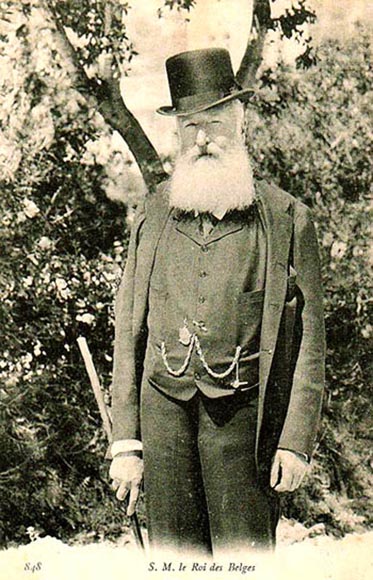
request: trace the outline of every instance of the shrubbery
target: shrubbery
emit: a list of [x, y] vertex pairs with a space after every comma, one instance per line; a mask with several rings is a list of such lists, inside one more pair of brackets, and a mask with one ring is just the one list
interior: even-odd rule
[[355, 37], [343, 46], [337, 41], [326, 42], [319, 50], [317, 65], [306, 71], [297, 72], [282, 67], [264, 73], [255, 107], [248, 111], [248, 145], [260, 173], [313, 208], [321, 250], [327, 336], [327, 389], [324, 405], [323, 421], [313, 474], [307, 486], [287, 502], [287, 513], [308, 523], [323, 522], [330, 528], [347, 532], [361, 523], [368, 523], [371, 512], [368, 500], [372, 483], [369, 464], [371, 380], [372, 317], [371, 302], [370, 255], [371, 163], [372, 74], [369, 40], [359, 26]]
[[[29, 22], [0, 41], [2, 63], [15, 73], [2, 81], [0, 117], [4, 131], [1, 138], [2, 192], [0, 201], [3, 227], [0, 241], [1, 319], [0, 404], [0, 534], [3, 541], [26, 541], [27, 526], [64, 538], [83, 531], [104, 535], [120, 532], [124, 520], [109, 489], [103, 458], [106, 445], [100, 426], [100, 421], [76, 344], [78, 335], [86, 335], [107, 394], [110, 386], [113, 331], [112, 305], [115, 287], [127, 246], [126, 209], [143, 191], [128, 162], [99, 119], [71, 85], [64, 63], [59, 61], [51, 39], [39, 34], [41, 23]], [[322, 251], [328, 343], [328, 384], [323, 425], [312, 480], [287, 506], [287, 514], [299, 517], [308, 524], [322, 521], [341, 532], [354, 528], [367, 514], [368, 467], [366, 454], [368, 431], [368, 341], [372, 330], [368, 317], [368, 221], [370, 80], [368, 42], [359, 30], [354, 40], [343, 46], [330, 42], [320, 49], [318, 65], [307, 71], [297, 72], [280, 67], [264, 74], [255, 105], [248, 113], [248, 145], [260, 172], [313, 207]], [[127, 207], [112, 200], [123, 193]]]
[[126, 206], [111, 200], [119, 188], [125, 201], [130, 202], [135, 179], [126, 159], [99, 118], [74, 88], [64, 63], [57, 59], [58, 52], [36, 12], [28, 21], [11, 23], [7, 36], [0, 41], [2, 71], [9, 70], [9, 76], [2, 79], [0, 112], [2, 127], [0, 153], [3, 170], [0, 202], [2, 221], [0, 244], [0, 275], [1, 287], [0, 320], [1, 329], [0, 392], [0, 539], [27, 541], [26, 528], [31, 526], [46, 533], [65, 537], [82, 529], [110, 531], [111, 521], [119, 530], [121, 525], [118, 511], [107, 506], [114, 500], [108, 486], [106, 468], [102, 460], [105, 444], [95, 403], [75, 339], [81, 334], [86, 335], [105, 388], [110, 382], [113, 329], [113, 300], [116, 281], [120, 274], [127, 241]]

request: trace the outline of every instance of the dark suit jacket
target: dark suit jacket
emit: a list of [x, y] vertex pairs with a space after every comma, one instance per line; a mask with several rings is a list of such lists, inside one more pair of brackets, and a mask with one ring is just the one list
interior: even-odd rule
[[[324, 355], [325, 347], [322, 294], [317, 241], [309, 209], [302, 203], [278, 188], [260, 180], [256, 185], [258, 207], [262, 214], [267, 236], [267, 255], [265, 295], [260, 345], [260, 377], [257, 434], [257, 449], [260, 457], [271, 457], [277, 446], [312, 455], [318, 425], [324, 382]], [[148, 290], [157, 245], [170, 212], [168, 204], [167, 182], [160, 186], [157, 193], [149, 197], [138, 213], [132, 228], [125, 272], [118, 292], [115, 309], [116, 317], [113, 388], [113, 440], [141, 438], [139, 400], [147, 335], [146, 321]]]

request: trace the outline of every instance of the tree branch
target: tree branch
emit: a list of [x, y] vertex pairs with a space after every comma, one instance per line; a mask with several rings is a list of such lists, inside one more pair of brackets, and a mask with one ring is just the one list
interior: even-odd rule
[[105, 14], [104, 29], [105, 35], [108, 35], [111, 29], [112, 21], [112, 5], [110, 1], [111, 0], [108, 0], [105, 4], [104, 12]]
[[154, 147], [146, 135], [138, 121], [126, 106], [121, 95], [119, 83], [111, 79], [111, 81], [104, 81], [100, 87], [99, 91], [100, 93], [98, 109], [110, 126], [119, 132], [128, 145], [139, 167], [149, 192], [153, 192], [156, 186], [167, 177], [160, 158]]
[[57, 43], [57, 47], [61, 53], [65, 56], [66, 64], [69, 68], [69, 72], [72, 77], [76, 87], [83, 95], [92, 94], [92, 89], [91, 82], [79, 60], [75, 50], [72, 45], [60, 20], [52, 4], [49, 0], [40, 0], [40, 6], [50, 17], [58, 33], [56, 39]]
[[[140, 124], [126, 106], [121, 96], [119, 80], [113, 78], [111, 66], [105, 66], [105, 79], [100, 82], [90, 79], [78, 58], [77, 54], [68, 37], [65, 29], [50, 0], [40, 0], [40, 4], [50, 16], [58, 34], [58, 47], [65, 56], [70, 64], [70, 72], [73, 76], [76, 88], [86, 97], [90, 96], [94, 98], [95, 105], [106, 121], [113, 129], [118, 131], [127, 144], [137, 163], [149, 192], [153, 192], [158, 183], [167, 177], [160, 158], [157, 152], [145, 133]], [[111, 15], [109, 8], [105, 15], [105, 27], [110, 27]]]
[[236, 75], [237, 82], [244, 88], [252, 86], [255, 82], [256, 74], [262, 61], [264, 43], [267, 32], [271, 24], [271, 19], [270, 0], [254, 0], [253, 13], [253, 22], [247, 46], [238, 71]]

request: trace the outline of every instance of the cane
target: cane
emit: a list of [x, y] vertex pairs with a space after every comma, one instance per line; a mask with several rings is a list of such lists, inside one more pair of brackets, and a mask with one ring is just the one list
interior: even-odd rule
[[[112, 422], [109, 410], [105, 403], [99, 380], [87, 342], [85, 337], [80, 336], [77, 340], [78, 345], [84, 361], [87, 373], [89, 377], [93, 392], [98, 406], [104, 429], [110, 444], [112, 440]], [[144, 543], [141, 530], [136, 512], [130, 516], [130, 520], [137, 545], [144, 551]]]

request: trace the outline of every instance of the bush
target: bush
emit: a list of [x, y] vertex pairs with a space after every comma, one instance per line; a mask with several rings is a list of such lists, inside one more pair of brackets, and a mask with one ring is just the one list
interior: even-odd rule
[[325, 290], [325, 307], [327, 338], [327, 387], [320, 441], [316, 454], [314, 473], [307, 486], [286, 503], [287, 514], [311, 523], [322, 520], [332, 529], [345, 532], [362, 523], [368, 523], [371, 512], [367, 500], [370, 494], [369, 466], [371, 349], [372, 334], [369, 267], [370, 221], [369, 214], [371, 163], [371, 145], [370, 122], [372, 111], [370, 49], [368, 36], [358, 27], [355, 37], [343, 45], [338, 41], [327, 42], [319, 49], [317, 64], [307, 71], [297, 72], [283, 66], [264, 72], [255, 104], [247, 113], [247, 140], [257, 171], [303, 201], [313, 209], [321, 249], [322, 271]]
[[0, 87], [2, 102], [0, 112], [3, 131], [0, 144], [2, 171], [0, 259], [1, 300], [0, 305], [0, 323], [2, 329], [0, 372], [0, 511], [0, 540], [27, 541], [26, 530], [30, 526], [49, 534], [66, 537], [82, 530], [121, 530], [123, 517], [109, 505], [114, 502], [102, 461], [106, 447], [95, 402], [75, 340], [81, 334], [86, 335], [107, 394], [110, 386], [113, 331], [113, 298], [127, 244], [127, 207], [111, 199], [119, 189], [129, 205], [137, 184], [128, 160], [98, 117], [74, 88], [64, 63], [58, 60], [53, 40], [36, 16], [21, 21], [12, 23], [8, 35], [0, 38], [2, 71], [9, 70]]

